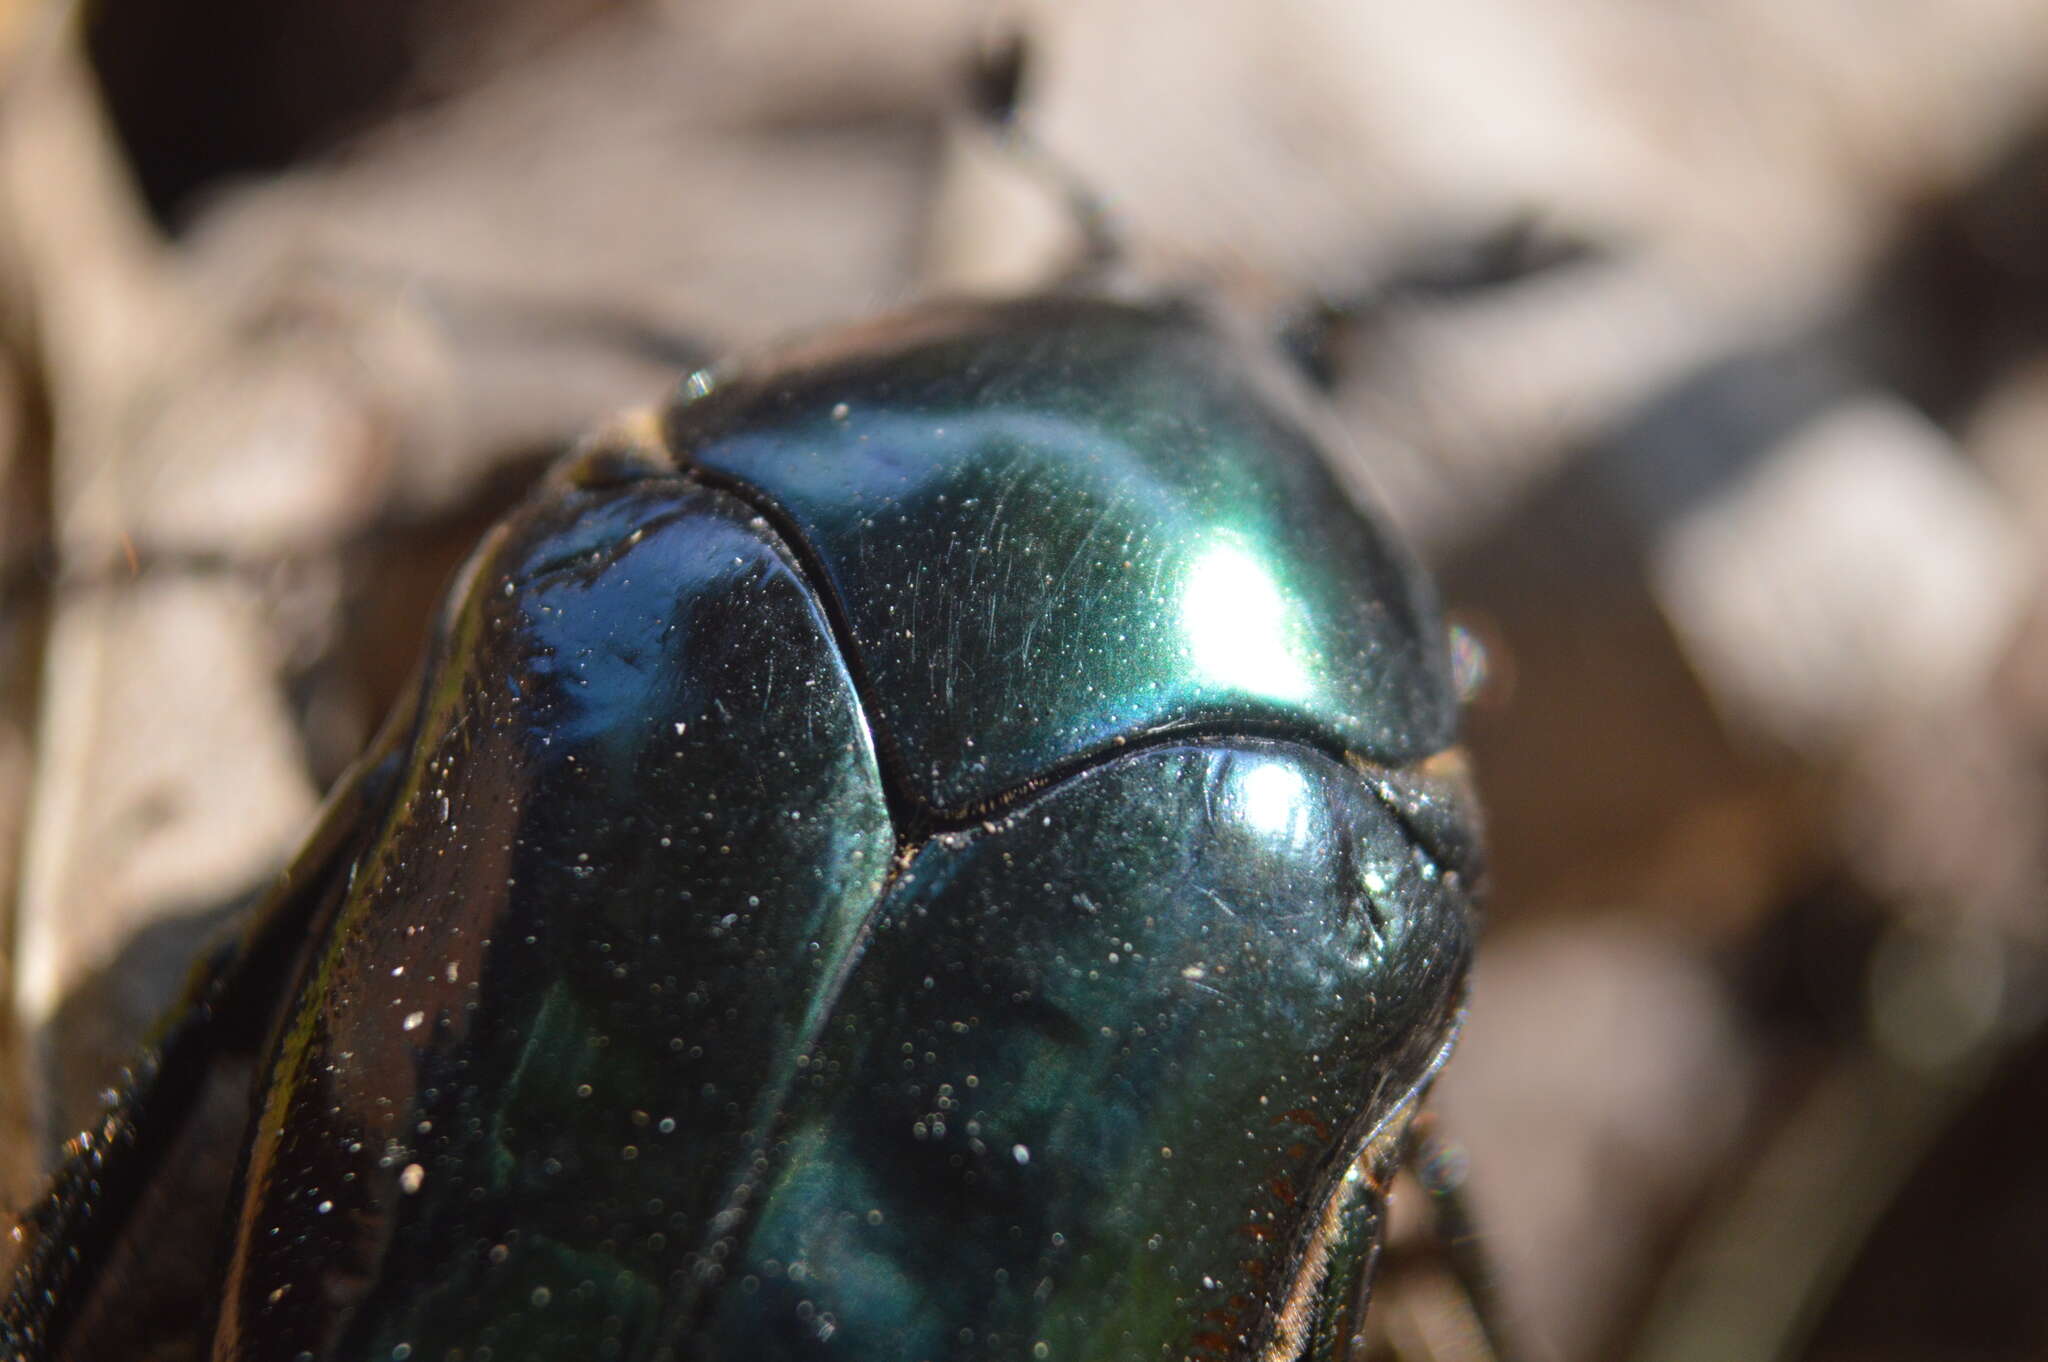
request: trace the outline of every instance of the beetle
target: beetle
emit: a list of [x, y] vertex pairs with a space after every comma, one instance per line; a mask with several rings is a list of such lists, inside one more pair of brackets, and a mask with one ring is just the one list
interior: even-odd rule
[[1060, 296], [927, 307], [690, 380], [670, 406], [589, 440], [476, 549], [449, 592], [413, 699], [331, 798], [320, 826], [239, 942], [203, 963], [183, 1005], [100, 1128], [77, 1139], [52, 1191], [15, 1232], [23, 1259], [0, 1319], [9, 1358], [420, 1359], [1289, 1359], [1354, 1357], [1391, 1179], [1421, 1096], [1447, 1057], [1463, 1006], [1480, 852], [1443, 626], [1420, 571], [1333, 479], [1306, 393], [1193, 304]]

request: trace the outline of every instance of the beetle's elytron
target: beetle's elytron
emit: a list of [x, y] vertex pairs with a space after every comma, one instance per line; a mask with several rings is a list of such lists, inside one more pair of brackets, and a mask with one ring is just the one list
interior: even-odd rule
[[1352, 1357], [1399, 1138], [1451, 1043], [1471, 948], [1475, 818], [1452, 746], [1455, 705], [1441, 623], [1418, 573], [1338, 488], [1286, 382], [1187, 308], [1055, 299], [922, 311], [690, 386], [664, 415], [590, 444], [483, 543], [449, 596], [416, 699], [362, 765], [242, 946], [206, 972], [138, 1081], [20, 1231], [24, 1260], [0, 1324], [10, 1358], [209, 1357], [219, 1362], [523, 1362], [608, 1358], [686, 1362], [1101, 1362]]

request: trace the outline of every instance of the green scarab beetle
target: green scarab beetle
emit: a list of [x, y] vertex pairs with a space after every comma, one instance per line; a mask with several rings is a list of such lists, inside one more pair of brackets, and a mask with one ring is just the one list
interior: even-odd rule
[[3, 1315], [10, 1357], [459, 1362], [600, 1358], [682, 1362], [1285, 1362], [1352, 1357], [1400, 1140], [1457, 1027], [1474, 929], [1475, 815], [1453, 746], [1456, 705], [1443, 630], [1421, 575], [1335, 483], [1289, 377], [1187, 307], [1060, 298], [924, 310], [690, 384], [668, 410], [589, 443], [484, 540], [450, 593], [415, 700], [332, 800], [324, 823], [241, 944], [211, 963], [132, 1087], [24, 1225], [25, 1261]]

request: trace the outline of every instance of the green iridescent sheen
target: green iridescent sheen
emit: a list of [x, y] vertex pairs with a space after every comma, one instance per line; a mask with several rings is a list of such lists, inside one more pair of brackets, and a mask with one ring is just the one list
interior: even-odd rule
[[1085, 301], [1040, 302], [926, 315], [754, 379], [743, 374], [671, 412], [668, 435], [676, 457], [764, 505], [815, 558], [813, 568], [845, 630], [882, 753], [921, 804], [954, 812], [1130, 740], [1177, 730], [1273, 731], [1396, 764], [1446, 747], [1455, 718], [1442, 629], [1423, 578], [1341, 491], [1275, 375], [1188, 312]]

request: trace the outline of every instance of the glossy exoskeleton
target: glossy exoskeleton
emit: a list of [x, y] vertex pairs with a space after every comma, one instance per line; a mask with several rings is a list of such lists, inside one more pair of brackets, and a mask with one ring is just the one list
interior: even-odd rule
[[1353, 1354], [1400, 1138], [1454, 1035], [1471, 947], [1475, 822], [1452, 743], [1456, 708], [1442, 627], [1419, 573], [1333, 481], [1302, 394], [1189, 308], [1060, 299], [926, 310], [689, 385], [669, 410], [590, 443], [485, 540], [450, 593], [415, 701], [360, 766], [242, 944], [207, 968], [124, 1101], [86, 1138], [21, 1233], [24, 1261], [3, 1317], [11, 1357], [209, 1357], [221, 1362], [619, 1358], [711, 1362], [1344, 1358]]

